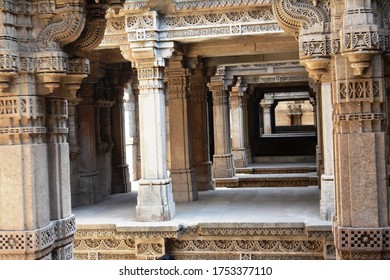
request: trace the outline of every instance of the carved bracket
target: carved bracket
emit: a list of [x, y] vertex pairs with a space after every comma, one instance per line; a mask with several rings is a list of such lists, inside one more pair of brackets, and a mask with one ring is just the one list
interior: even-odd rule
[[316, 80], [320, 80], [322, 76], [326, 73], [330, 60], [330, 56], [334, 50], [335, 45], [330, 42], [329, 35], [330, 12], [329, 5], [329, 1], [316, 1], [298, 0], [292, 1], [276, 0], [273, 4], [273, 9], [274, 15], [281, 27], [288, 33], [298, 38], [300, 47], [300, 54], [301, 62], [309, 73], [310, 76]]

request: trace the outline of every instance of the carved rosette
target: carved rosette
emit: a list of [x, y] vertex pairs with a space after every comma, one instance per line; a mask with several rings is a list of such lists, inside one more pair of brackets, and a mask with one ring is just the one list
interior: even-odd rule
[[330, 39], [329, 30], [330, 15], [329, 8], [329, 1], [308, 1], [309, 0], [292, 1], [276, 0], [273, 4], [273, 9], [274, 15], [281, 27], [288, 33], [298, 38], [301, 62], [306, 68], [312, 78], [319, 80], [326, 72], [330, 61], [330, 57], [337, 47], [337, 42], [333, 44]]

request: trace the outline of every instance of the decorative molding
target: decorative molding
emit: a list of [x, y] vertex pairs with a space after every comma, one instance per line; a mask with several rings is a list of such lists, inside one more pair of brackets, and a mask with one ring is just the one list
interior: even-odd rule
[[270, 4], [273, 2], [270, 0], [216, 0], [201, 0], [197, 1], [175, 1], [176, 9], [181, 11], [182, 10], [208, 9], [216, 8], [220, 8], [237, 7], [237, 6], [242, 7], [260, 5]]
[[71, 242], [73, 241], [73, 236], [76, 230], [75, 221], [75, 217], [72, 215], [64, 219], [55, 221], [51, 221], [49, 225], [43, 228], [32, 231], [0, 231], [0, 259], [32, 259], [41, 258], [49, 254], [54, 248], [61, 247], [65, 250], [63, 257], [72, 257], [71, 252], [73, 247], [69, 247]]
[[[271, 6], [262, 6], [251, 10], [245, 9], [232, 12], [221, 11], [221, 12], [210, 11], [206, 12], [197, 12], [194, 14], [174, 14], [160, 15], [153, 11], [143, 12], [142, 14], [126, 13], [124, 17], [112, 17], [108, 18], [108, 26], [100, 48], [107, 46], [119, 45], [131, 42], [148, 40], [169, 41], [176, 41], [201, 38], [221, 36], [229, 36], [252, 35], [270, 33], [278, 33], [283, 32], [273, 16]], [[127, 40], [126, 42], [123, 35], [127, 35]], [[243, 7], [247, 6], [243, 3]]]

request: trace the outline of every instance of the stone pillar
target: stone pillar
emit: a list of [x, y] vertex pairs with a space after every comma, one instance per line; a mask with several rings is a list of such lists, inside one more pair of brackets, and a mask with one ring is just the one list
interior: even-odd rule
[[[112, 163], [113, 151], [112, 130], [111, 125], [112, 121], [111, 114], [111, 109], [115, 101], [109, 100], [100, 99], [95, 101], [96, 123], [96, 138], [97, 145], [97, 164], [100, 175], [99, 183], [101, 184], [102, 194], [104, 197], [113, 193], [112, 184]], [[109, 88], [104, 88], [104, 92], [108, 92]]]
[[225, 67], [218, 67], [216, 75], [211, 78], [210, 87], [210, 91], [212, 92], [213, 104], [213, 113], [214, 135], [214, 156], [213, 158], [214, 178], [229, 178], [235, 176], [234, 165], [231, 147], [230, 130], [229, 96], [228, 88], [224, 79], [225, 71]]
[[170, 175], [172, 179], [173, 193], [175, 201], [185, 202], [197, 200], [198, 194], [194, 178], [194, 170], [192, 167], [192, 137], [189, 122], [189, 74], [189, 69], [184, 68], [183, 56], [178, 55], [169, 61], [169, 66], [165, 71], [168, 87], [167, 91], [168, 95], [169, 123], [170, 147], [171, 156], [170, 161]]
[[140, 133], [139, 112], [139, 83], [137, 73], [137, 69], [133, 69], [133, 77], [131, 85], [131, 88], [134, 94], [135, 100], [135, 125], [137, 142], [136, 145], [136, 171], [137, 169], [135, 180], [139, 180], [141, 177], [141, 162], [140, 141]]
[[125, 135], [126, 155], [126, 161], [129, 168], [130, 182], [134, 181], [138, 179], [137, 174], [138, 170], [137, 165], [137, 160], [138, 148], [137, 150], [138, 143], [138, 139], [137, 135], [138, 125], [136, 114], [137, 114], [136, 105], [136, 97], [132, 88], [131, 83], [128, 84], [124, 91], [124, 115], [125, 113], [124, 122]]
[[248, 109], [248, 101], [250, 92], [254, 91], [253, 90], [253, 88], [248, 88], [247, 94], [245, 94], [243, 95], [242, 104], [244, 119], [244, 144], [246, 151], [246, 156], [247, 164], [251, 164], [252, 162], [252, 157], [249, 134], [249, 128]]
[[175, 214], [175, 204], [173, 200], [171, 179], [167, 173], [167, 167], [165, 107], [164, 82], [163, 84], [164, 71], [164, 67], [143, 67], [142, 64], [138, 69], [139, 89], [139, 112], [141, 160], [141, 178], [139, 182], [138, 195], [136, 213], [138, 221], [161, 221], [170, 220]]
[[209, 140], [208, 113], [206, 94], [207, 88], [207, 79], [204, 75], [203, 70], [203, 65], [199, 62], [190, 78], [190, 102], [189, 106], [190, 116], [190, 122], [192, 134], [192, 154], [195, 180], [198, 191], [205, 191], [214, 189], [212, 174], [212, 162], [210, 161]]
[[126, 162], [125, 145], [124, 110], [124, 89], [130, 77], [129, 69], [122, 69], [121, 67], [117, 69], [110, 69], [108, 72], [108, 76], [110, 84], [110, 92], [115, 102], [111, 109], [111, 115], [112, 123], [111, 121], [113, 147], [112, 156], [112, 193], [123, 193], [131, 191], [131, 184], [129, 178], [129, 170]]
[[80, 160], [79, 164], [80, 176], [79, 181], [80, 185], [79, 194], [80, 205], [92, 205], [102, 200], [102, 194], [101, 185], [99, 182], [99, 174], [97, 166], [96, 149], [96, 121], [95, 104], [93, 96], [94, 92], [94, 85], [98, 80], [91, 78], [86, 78], [83, 82], [79, 91], [82, 101], [78, 107], [79, 127], [81, 132], [80, 137]]
[[262, 106], [263, 116], [263, 134], [268, 135], [268, 134], [272, 134], [272, 128], [271, 111], [273, 103], [273, 99], [272, 101], [263, 99], [260, 103], [261, 108]]
[[321, 176], [321, 190], [320, 213], [321, 220], [326, 220], [330, 221], [334, 212], [334, 172], [333, 141], [332, 100], [332, 94], [331, 83], [322, 83], [321, 88], [321, 112], [322, 122], [321, 120], [322, 128], [322, 139], [324, 168], [324, 172]]
[[79, 131], [78, 122], [79, 124], [77, 109], [78, 106], [81, 101], [81, 98], [73, 98], [69, 100], [68, 104], [68, 108], [69, 118], [68, 116], [69, 130], [68, 139], [69, 145], [70, 167], [70, 174], [71, 194], [71, 198], [72, 206], [76, 206], [79, 205], [79, 156], [80, 152], [79, 137]]
[[382, 35], [377, 29], [381, 26], [376, 25], [375, 15], [381, 10], [385, 14], [390, 10], [390, 6], [387, 2], [377, 6], [373, 1], [346, 1], [343, 6], [342, 17], [337, 17], [338, 10], [334, 11], [335, 19], [332, 23], [335, 30], [342, 27], [340, 35], [343, 42], [340, 54], [335, 55], [334, 64], [334, 80], [333, 84], [334, 92], [333, 104], [334, 112], [334, 136], [335, 164], [334, 168], [336, 204], [336, 217], [334, 227], [335, 239], [338, 259], [372, 259], [389, 258], [388, 232], [390, 231], [389, 222], [388, 183], [386, 165], [388, 151], [386, 119], [386, 95], [384, 79], [384, 61], [381, 53], [383, 46]]
[[232, 144], [232, 151], [234, 163], [234, 167], [246, 167], [247, 165], [246, 151], [245, 140], [246, 137], [245, 132], [245, 113], [243, 107], [243, 101], [245, 93], [247, 87], [240, 78], [238, 78], [236, 86], [232, 87], [230, 98], [230, 116]]

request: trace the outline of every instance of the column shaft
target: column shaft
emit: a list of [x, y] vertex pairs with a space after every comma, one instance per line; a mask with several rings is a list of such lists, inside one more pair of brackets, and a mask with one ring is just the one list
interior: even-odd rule
[[236, 86], [232, 88], [230, 99], [230, 113], [231, 127], [232, 147], [232, 151], [234, 162], [235, 167], [247, 167], [247, 160], [246, 155], [247, 155], [245, 143], [245, 137], [246, 139], [245, 130], [245, 119], [243, 105], [244, 94], [245, 87], [240, 85], [241, 80], [239, 80]]
[[140, 92], [139, 99], [140, 145], [141, 153], [141, 179], [139, 183], [138, 195], [136, 211], [138, 221], [163, 221], [171, 219], [175, 214], [175, 204], [173, 200], [172, 187], [171, 180], [168, 176], [167, 171], [166, 123], [165, 122], [165, 100], [163, 78], [164, 68], [154, 67], [138, 69], [139, 88]]
[[81, 86], [80, 91], [79, 91], [83, 100], [78, 107], [79, 123], [80, 131], [83, 131], [80, 135], [80, 165], [79, 163], [80, 176], [79, 183], [80, 181], [79, 197], [81, 205], [92, 205], [102, 200], [102, 193], [101, 186], [99, 183], [99, 173], [97, 168], [96, 147], [96, 119], [95, 106], [93, 98], [93, 82], [84, 82]]
[[206, 191], [214, 188], [212, 174], [212, 162], [210, 161], [209, 140], [208, 114], [206, 94], [207, 86], [207, 79], [203, 74], [201, 67], [201, 65], [194, 70], [194, 74], [190, 78], [190, 95], [191, 97], [189, 106], [191, 130], [193, 135], [192, 140], [192, 152], [194, 171], [194, 175], [198, 191]]
[[212, 91], [213, 103], [213, 112], [214, 134], [214, 155], [213, 160], [214, 178], [227, 178], [235, 176], [234, 168], [234, 164], [232, 155], [230, 133], [230, 123], [229, 100], [229, 93], [223, 81], [218, 77], [216, 78], [212, 78], [210, 85], [210, 90]]
[[321, 100], [322, 110], [321, 108], [322, 116], [322, 132], [323, 154], [322, 154], [324, 162], [324, 173], [321, 177], [321, 190], [320, 213], [321, 219], [330, 221], [332, 217], [334, 210], [334, 180], [333, 147], [333, 133], [332, 110], [332, 98], [331, 83], [322, 83], [321, 90], [321, 94], [322, 102]]
[[189, 124], [188, 108], [189, 106], [189, 94], [188, 90], [189, 84], [189, 69], [181, 68], [182, 62], [182, 58], [176, 56], [175, 59], [170, 60], [169, 67], [166, 71], [166, 76], [168, 87], [168, 98], [170, 138], [170, 175], [172, 179], [173, 193], [175, 201], [192, 201], [197, 199], [198, 195], [194, 179], [194, 171], [192, 167], [192, 153], [191, 132]]

